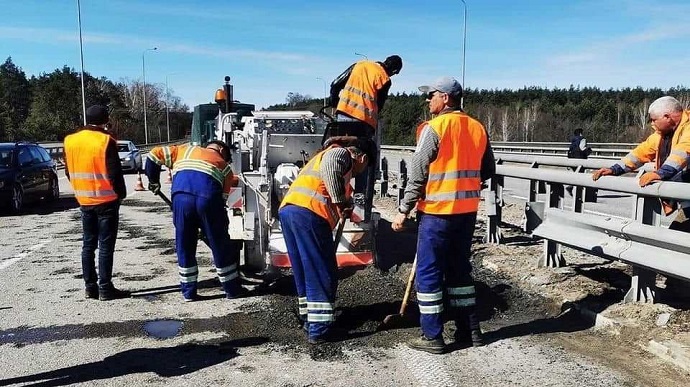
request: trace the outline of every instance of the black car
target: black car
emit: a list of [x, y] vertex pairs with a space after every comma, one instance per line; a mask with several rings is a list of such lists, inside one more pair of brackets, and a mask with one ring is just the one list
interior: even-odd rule
[[20, 213], [25, 202], [42, 198], [48, 201], [56, 201], [59, 196], [59, 188], [56, 164], [45, 149], [34, 143], [19, 142], [17, 143], [0, 143], [0, 207], [8, 209], [13, 213]]

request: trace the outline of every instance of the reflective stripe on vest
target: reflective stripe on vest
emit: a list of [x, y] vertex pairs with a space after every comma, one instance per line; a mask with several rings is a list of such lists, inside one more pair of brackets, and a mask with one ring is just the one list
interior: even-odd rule
[[439, 139], [439, 147], [436, 159], [429, 164], [429, 175], [425, 189], [425, 194], [418, 204], [418, 209], [424, 213], [446, 215], [477, 212], [480, 200], [481, 184], [481, 164], [488, 140], [486, 132], [482, 124], [460, 111], [456, 111], [442, 114], [428, 122], [430, 129], [434, 131]]
[[[281, 204], [281, 208], [288, 204], [293, 204], [308, 209], [328, 221], [331, 228], [334, 228], [338, 219], [337, 207], [332, 203], [331, 198], [320, 175], [320, 167], [323, 156], [325, 152], [339, 146], [331, 146], [313, 157], [301, 171], [290, 187]], [[351, 174], [351, 170], [344, 177], [345, 183], [346, 197], [351, 196], [351, 188], [350, 184]]]
[[66, 157], [66, 162], [70, 177], [70, 182], [73, 188], [75, 197], [79, 204], [86, 206], [103, 204], [115, 201], [118, 197], [110, 180], [110, 175], [106, 165], [106, 151], [112, 138], [107, 134], [98, 130], [83, 129], [73, 134], [66, 136], [64, 140], [64, 146]]
[[380, 64], [372, 61], [360, 61], [354, 66], [346, 84], [339, 96], [339, 102], [337, 106], [337, 110], [361, 121], [365, 122], [375, 129], [377, 128], [378, 116], [378, 104], [376, 100], [378, 93], [390, 79], [386, 72]]

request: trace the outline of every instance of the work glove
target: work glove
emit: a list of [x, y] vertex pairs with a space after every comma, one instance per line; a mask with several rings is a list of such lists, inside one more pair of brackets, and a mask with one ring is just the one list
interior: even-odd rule
[[349, 218], [352, 213], [353, 209], [352, 205], [348, 202], [344, 202], [340, 203], [336, 203], [337, 211], [339, 218], [345, 219]]
[[642, 187], [646, 186], [655, 181], [661, 180], [661, 176], [655, 172], [646, 172], [640, 177], [639, 182], [640, 187]]
[[149, 190], [155, 194], [157, 194], [159, 193], [161, 188], [161, 184], [159, 183], [157, 183], [149, 182], [148, 187]]
[[592, 178], [595, 182], [597, 180], [602, 176], [613, 175], [614, 171], [610, 168], [602, 168], [597, 170], [592, 174]]

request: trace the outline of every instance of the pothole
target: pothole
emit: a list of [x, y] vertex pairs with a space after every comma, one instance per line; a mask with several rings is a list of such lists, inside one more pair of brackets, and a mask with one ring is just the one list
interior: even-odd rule
[[153, 320], [155, 321], [150, 321], [144, 324], [143, 328], [146, 334], [150, 337], [163, 340], [173, 338], [179, 334], [183, 326], [183, 322], [178, 320]]

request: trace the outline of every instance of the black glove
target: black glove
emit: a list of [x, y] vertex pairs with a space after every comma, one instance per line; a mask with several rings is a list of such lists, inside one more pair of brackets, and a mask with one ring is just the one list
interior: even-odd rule
[[157, 193], [160, 192], [161, 186], [161, 185], [162, 184], [158, 183], [149, 182], [148, 187], [149, 190], [155, 194], [159, 194]]

